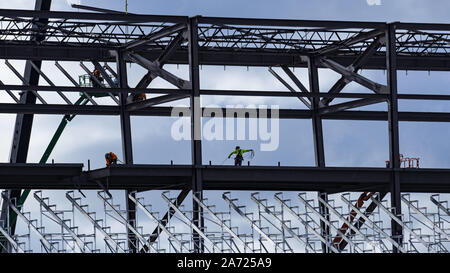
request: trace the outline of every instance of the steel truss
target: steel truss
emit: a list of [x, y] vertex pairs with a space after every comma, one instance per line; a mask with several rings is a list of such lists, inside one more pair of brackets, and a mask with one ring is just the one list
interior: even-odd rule
[[[155, 233], [165, 233], [170, 239], [166, 250], [205, 252], [234, 251], [272, 251], [289, 252], [295, 250], [285, 238], [293, 239], [309, 251], [337, 252], [345, 251], [345, 247], [332, 245], [331, 232], [338, 232], [350, 251], [363, 252], [367, 250], [409, 252], [417, 250], [415, 239], [430, 251], [446, 251], [447, 229], [418, 210], [414, 202], [403, 196], [404, 189], [413, 192], [448, 192], [448, 170], [420, 170], [415, 173], [401, 172], [399, 162], [399, 138], [398, 125], [400, 121], [450, 121], [450, 113], [422, 112], [398, 112], [398, 100], [450, 100], [449, 95], [411, 94], [397, 94], [397, 70], [448, 71], [450, 67], [450, 24], [430, 24], [287, 20], [146, 15], [128, 14], [100, 9], [95, 12], [49, 12], [51, 0], [37, 0], [35, 10], [0, 10], [0, 57], [23, 85], [0, 81], [0, 91], [11, 99], [0, 102], [0, 113], [18, 114], [10, 165], [3, 168], [30, 168], [26, 172], [44, 171], [51, 180], [43, 188], [105, 188], [101, 180], [114, 176], [115, 169], [73, 174], [79, 166], [66, 166], [68, 170], [45, 166], [19, 165], [26, 162], [33, 114], [90, 115], [120, 115], [123, 154], [126, 166], [134, 169], [132, 149], [130, 116], [169, 116], [172, 108], [157, 105], [189, 97], [192, 129], [192, 165], [181, 167], [182, 177], [171, 177], [168, 173], [176, 174], [180, 169], [163, 167], [162, 185], [179, 184], [184, 191], [176, 201], [164, 198], [171, 208], [162, 220], [156, 217], [134, 196], [136, 190], [149, 189], [153, 186], [138, 181], [125, 185], [119, 180], [112, 187], [127, 190], [125, 211], [118, 210], [105, 195], [98, 195], [120, 223], [126, 227], [124, 233], [110, 233], [106, 226], [98, 225], [76, 198], [69, 200], [105, 238], [109, 251], [156, 251], [160, 251]], [[329, 178], [330, 169], [325, 166], [322, 127], [322, 119], [387, 121], [389, 126], [390, 165], [384, 170], [369, 170], [357, 179], [368, 190], [390, 193], [390, 206], [374, 199], [375, 207], [388, 215], [392, 225], [389, 230], [371, 218], [379, 213], [372, 206], [367, 216], [358, 208], [352, 208], [363, 220], [365, 226], [348, 224], [352, 232], [345, 234], [333, 226], [333, 214], [345, 220], [345, 213], [328, 198], [328, 194], [339, 192], [338, 181], [328, 181], [313, 189], [319, 191], [318, 202], [312, 205], [310, 200], [299, 197], [307, 212], [301, 212], [276, 195], [282, 213], [254, 194], [252, 198], [259, 208], [258, 216], [245, 214], [232, 198], [223, 195], [230, 207], [252, 225], [252, 235], [240, 236], [227, 221], [219, 223], [222, 233], [210, 234], [205, 225], [208, 213], [216, 222], [227, 214], [217, 214], [204, 204], [203, 192], [207, 189], [227, 190], [229, 181], [217, 180], [215, 186], [207, 186], [206, 180], [230, 170], [208, 169], [202, 165], [202, 143], [194, 137], [199, 131], [198, 125], [205, 109], [196, 103], [200, 97], [213, 95], [290, 97], [306, 106], [306, 110], [280, 109], [280, 119], [311, 119], [313, 127], [316, 167], [311, 170], [296, 169], [301, 173], [313, 172]], [[265, 66], [289, 91], [204, 90], [200, 88], [200, 65]], [[3, 188], [14, 189], [6, 195], [2, 211], [4, 249], [20, 252], [25, 249], [15, 233], [15, 214], [23, 220], [28, 218], [20, 211], [25, 197], [18, 190], [36, 185], [23, 174], [7, 176]], [[64, 219], [64, 214], [35, 194], [40, 204], [65, 231], [54, 235], [45, 234], [29, 220], [28, 225], [41, 239], [47, 251], [97, 251], [94, 241], [87, 242], [91, 235], [81, 236]], [[90, 77], [92, 68], [97, 68], [106, 81], [94, 88], [81, 86], [65, 68], [62, 61], [78, 62]], [[402, 204], [406, 204], [413, 218], [425, 218], [426, 225], [440, 231], [433, 237], [423, 237], [404, 220]], [[298, 181], [284, 172], [285, 185], [278, 185], [266, 180], [270, 190], [301, 190], [312, 185], [312, 181]], [[342, 76], [330, 90], [321, 90], [318, 79], [318, 68], [331, 69]], [[42, 62], [51, 62], [74, 86], [56, 86], [41, 67]], [[136, 63], [149, 71], [136, 86], [129, 86], [125, 68], [127, 63]], [[157, 226], [150, 239], [137, 225], [136, 213], [140, 208]], [[361, 69], [387, 70], [387, 84], [381, 84], [361, 75]], [[175, 214], [192, 228], [192, 234], [176, 233], [167, 225]], [[165, 64], [189, 64], [189, 79], [182, 79], [164, 69]], [[308, 68], [309, 83], [303, 83], [290, 71], [291, 66]], [[157, 76], [174, 85], [173, 89], [147, 89], [149, 85]], [[340, 93], [349, 82], [355, 82], [373, 93]], [[193, 191], [192, 210], [188, 214], [178, 207], [186, 197], [188, 189]], [[305, 235], [285, 220], [283, 211], [288, 211], [292, 217], [305, 225]], [[275, 168], [247, 169], [268, 178], [284, 170]], [[142, 92], [160, 95], [143, 101], [129, 103], [128, 97]], [[386, 103], [388, 111], [362, 111], [354, 109], [378, 103]], [[27, 60], [25, 74], [21, 74], [10, 60]], [[84, 103], [73, 102], [66, 95], [71, 92], [81, 92]], [[335, 170], [346, 173], [345, 179], [366, 170], [356, 168]], [[249, 177], [243, 190], [257, 190], [257, 184]], [[59, 96], [60, 103], [47, 103], [48, 96]], [[437, 217], [443, 217], [448, 208], [439, 206]], [[351, 208], [352, 201], [343, 195], [341, 200]], [[261, 224], [272, 216], [271, 229]], [[331, 103], [337, 98], [351, 99], [343, 103]], [[147, 169], [140, 178], [156, 175]], [[405, 241], [407, 231], [415, 240]], [[428, 179], [433, 180], [433, 188], [425, 185]], [[286, 76], [294, 83], [294, 88], [285, 80]], [[41, 76], [48, 85], [38, 84]], [[63, 171], [64, 177], [52, 174]], [[371, 174], [379, 179], [373, 183]], [[434, 204], [444, 204], [436, 198]], [[359, 191], [358, 185], [350, 190]], [[362, 241], [354, 240], [359, 235]], [[98, 97], [109, 98], [100, 101]]]

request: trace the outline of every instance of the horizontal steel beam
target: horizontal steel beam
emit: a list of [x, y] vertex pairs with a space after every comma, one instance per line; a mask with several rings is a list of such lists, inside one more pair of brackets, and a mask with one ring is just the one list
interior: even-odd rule
[[377, 37], [384, 34], [385, 30], [384, 29], [380, 30], [376, 29], [371, 31], [366, 32], [362, 32], [355, 36], [336, 44], [321, 48], [313, 53], [322, 54], [327, 54], [342, 48], [349, 47], [352, 45]]
[[229, 25], [250, 26], [278, 26], [301, 27], [308, 27], [331, 28], [335, 29], [336, 28], [342, 29], [351, 28], [361, 29], [364, 28], [386, 28], [386, 23], [375, 22], [339, 21], [313, 20], [300, 20], [278, 19], [242, 18], [214, 17], [203, 17], [198, 17], [199, 24], [225, 24]]
[[365, 98], [367, 99], [362, 99], [350, 101], [333, 105], [324, 107], [319, 109], [319, 114], [323, 115], [346, 110], [361, 107], [379, 103], [387, 100], [385, 99], [381, 98], [374, 98], [376, 99], [370, 98]]
[[147, 108], [150, 107], [161, 104], [171, 102], [189, 97], [189, 95], [177, 94], [173, 95], [165, 95], [152, 98], [137, 102], [131, 103], [126, 105], [126, 111], [134, 111]]
[[[71, 20], [69, 19], [90, 20], [112, 21], [135, 22], [157, 22], [184, 23], [188, 21], [189, 17], [185, 16], [157, 15], [144, 15], [129, 13], [128, 14], [112, 12], [108, 13], [86, 12], [47, 11], [22, 10], [12, 9], [0, 9], [0, 16], [11, 17], [60, 19]], [[279, 19], [247, 18], [206, 17], [198, 16], [199, 24], [224, 24], [246, 26], [275, 26], [298, 27], [311, 27], [339, 29], [382, 29], [386, 27], [386, 23], [382, 22], [352, 21], [337, 21], [315, 20], [301, 20]], [[413, 23], [401, 23], [397, 22], [395, 24], [397, 29], [426, 30], [450, 30], [450, 24]]]
[[[29, 91], [34, 90], [42, 92], [55, 92], [59, 90], [65, 92], [88, 92], [93, 94], [98, 93], [102, 94], [106, 91], [115, 94], [120, 94], [121, 92], [138, 94], [142, 93], [161, 94], [184, 95], [189, 95], [190, 89], [150, 88], [107, 88], [76, 87], [68, 86], [37, 86], [15, 85], [0, 85], [0, 90], [22, 90]], [[320, 98], [324, 97], [333, 98], [339, 97], [340, 98], [387, 98], [386, 94], [349, 93], [322, 93], [298, 92], [294, 94], [290, 92], [280, 91], [261, 91], [239, 90], [200, 89], [201, 95], [215, 95], [238, 96], [258, 96], [281, 97], [315, 97]], [[417, 99], [427, 99], [425, 98], [436, 100], [450, 100], [450, 95], [423, 95], [413, 95], [404, 97], [411, 99], [415, 96], [421, 96]]]
[[109, 22], [113, 21], [134, 22], [159, 22], [182, 23], [187, 23], [189, 17], [185, 16], [157, 15], [140, 15], [136, 14], [110, 13], [77, 12], [55, 11], [44, 11], [26, 10], [4, 9], [0, 9], [0, 16], [10, 17], [13, 18], [17, 17], [26, 18], [36, 18], [59, 19], [68, 20], [72, 19], [85, 20], [97, 20]]
[[[199, 166], [202, 170], [205, 190], [221, 190], [314, 191], [325, 191], [329, 193], [352, 191], [373, 191], [382, 192], [388, 190], [392, 179], [392, 171], [397, 172], [400, 177], [400, 181], [403, 192], [427, 192], [450, 193], [450, 169], [404, 169], [340, 167], [336, 168], [304, 167], [282, 167], [260, 166], [243, 167], [223, 166]], [[191, 186], [192, 165], [120, 165], [81, 173], [81, 164], [76, 165], [52, 164], [45, 165], [27, 164], [0, 164], [0, 188], [8, 189], [17, 188], [46, 189], [99, 189], [101, 183], [110, 189], [124, 189], [132, 187], [137, 190], [164, 189], [183, 189]]]
[[166, 27], [157, 32], [153, 33], [142, 39], [137, 40], [129, 43], [125, 46], [125, 50], [129, 51], [132, 50], [136, 50], [136, 48], [143, 46], [151, 42], [168, 36], [174, 33], [179, 32], [187, 28], [186, 24], [181, 23], [172, 26]]
[[13, 163], [15, 164], [0, 163], [0, 188], [17, 189], [29, 188], [36, 189], [40, 187], [34, 187], [40, 184], [53, 184], [57, 187], [61, 180], [66, 178], [70, 179], [74, 176], [77, 180], [82, 174], [82, 170], [83, 164], [35, 164]]
[[[55, 92], [59, 90], [65, 92], [88, 92], [93, 94], [98, 93], [103, 94], [106, 92], [116, 94], [120, 94], [121, 92], [139, 94], [145, 92], [149, 92], [148, 88], [121, 88], [117, 87], [111, 88], [103, 88], [83, 87], [61, 86], [40, 86], [18, 85], [0, 85], [0, 90], [6, 90], [4, 89], [13, 90], [19, 90], [30, 91], [34, 90], [42, 92]], [[154, 94], [188, 94], [189, 91], [186, 89], [174, 89], [156, 88], [152, 88], [150, 91]]]
[[[79, 45], [65, 44], [64, 46], [52, 44], [42, 44], [38, 45], [30, 43], [6, 42], [0, 43], [0, 59], [41, 60], [66, 61], [96, 60], [100, 62], [114, 61], [115, 57], [109, 51], [115, 49], [106, 46], [102, 47], [98, 45]], [[235, 49], [231, 50], [227, 49], [210, 49], [199, 48], [199, 61], [201, 65], [219, 65], [242, 66], [269, 66], [286, 65], [290, 67], [307, 67], [306, 63], [301, 60], [298, 53], [281, 50], [273, 50], [251, 51], [243, 49]], [[450, 56], [440, 55], [435, 56], [429, 55], [424, 55], [420, 56], [398, 56], [398, 70], [444, 71], [450, 71]], [[381, 54], [378, 54], [368, 59], [366, 63], [360, 68], [364, 69], [386, 69], [385, 56]], [[182, 48], [177, 50], [166, 63], [170, 64], [188, 64], [188, 53], [186, 48]], [[351, 64], [357, 59], [358, 55], [341, 55], [337, 54], [328, 56], [346, 67]], [[148, 59], [155, 60], [160, 56], [163, 50], [157, 48], [142, 52], [142, 56]], [[320, 68], [324, 67], [319, 64]]]
[[[119, 115], [120, 111], [119, 106], [96, 106], [86, 105], [82, 106], [78, 105], [44, 105], [40, 104], [36, 105], [0, 104], [0, 114], [15, 114], [19, 113], [28, 114], [44, 114], [63, 115], [67, 114], [88, 115]], [[388, 113], [384, 111], [343, 111], [334, 113], [321, 115], [321, 119], [336, 120], [359, 120], [388, 121]], [[399, 121], [422, 122], [450, 122], [450, 113], [420, 112], [399, 112]], [[130, 114], [134, 116], [151, 116], [168, 117], [172, 116], [173, 107], [162, 107], [158, 106], [140, 110], [130, 111]], [[279, 109], [279, 119], [311, 119], [312, 115], [311, 110]], [[176, 108], [188, 114], [189, 108], [178, 107]], [[271, 113], [269, 108], [266, 116], [271, 119]], [[237, 109], [233, 108], [233, 110], [240, 111], [247, 111], [250, 109]], [[202, 108], [202, 111], [209, 110], [215, 110], [217, 109]], [[222, 108], [224, 114], [227, 108]]]
[[77, 61], [92, 59], [102, 61], [115, 59], [109, 52], [115, 48], [104, 45], [101, 46], [93, 44], [89, 45], [85, 44], [74, 45], [70, 44], [65, 45], [49, 43], [38, 44], [27, 42], [5, 41], [0, 41], [0, 58], [15, 59], [28, 60], [26, 59], [37, 60]]

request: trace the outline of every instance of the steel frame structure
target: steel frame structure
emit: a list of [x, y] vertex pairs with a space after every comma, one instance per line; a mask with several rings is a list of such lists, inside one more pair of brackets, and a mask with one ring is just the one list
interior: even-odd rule
[[[138, 249], [143, 253], [190, 253], [198, 250], [197, 239], [188, 230], [195, 230], [203, 241], [203, 253], [323, 253], [323, 243], [331, 253], [390, 253], [392, 245], [402, 253], [448, 253], [450, 246], [450, 214], [448, 204], [448, 195], [440, 194], [422, 194], [418, 201], [413, 194], [403, 194], [401, 198], [404, 206], [401, 216], [395, 215], [389, 201], [377, 194], [369, 198], [378, 207], [368, 216], [367, 210], [355, 207], [355, 193], [338, 194], [330, 196], [328, 202], [321, 198], [314, 192], [277, 192], [249, 192], [249, 198], [238, 197], [230, 192], [223, 192], [222, 198], [216, 199], [217, 193], [205, 192], [208, 197], [204, 196], [201, 200], [193, 196], [193, 200], [204, 209], [205, 225], [201, 228], [193, 223], [194, 210], [186, 204], [178, 203], [177, 191], [168, 191], [160, 192], [161, 200], [157, 200], [157, 196], [144, 197], [144, 193], [134, 192], [127, 197], [137, 206], [136, 222], [134, 227], [126, 218], [128, 211], [125, 204], [116, 202], [118, 196], [109, 197], [107, 192], [101, 191], [89, 196], [72, 190], [66, 192], [65, 197], [54, 204], [54, 196], [47, 195], [42, 191], [36, 191], [29, 202], [41, 209], [33, 213], [19, 209], [5, 193], [2, 198], [18, 213], [22, 230], [12, 235], [1, 227], [0, 232], [4, 235], [9, 245], [1, 245], [12, 253], [69, 253], [73, 252], [90, 253], [126, 253]], [[397, 222], [404, 231], [404, 240], [400, 245], [391, 236], [390, 220]], [[131, 246], [127, 244], [128, 236], [127, 229], [131, 229], [136, 238], [136, 245]], [[353, 213], [365, 221], [364, 226], [359, 226], [358, 221], [350, 221], [347, 216]], [[325, 235], [320, 232], [320, 220], [332, 231]], [[161, 216], [164, 209], [171, 211], [171, 219], [165, 222]], [[347, 223], [352, 233], [342, 231], [339, 225], [343, 222]], [[331, 238], [336, 233], [342, 242], [332, 242]], [[330, 213], [323, 215], [320, 206], [326, 207]], [[162, 205], [162, 209], [155, 209], [153, 205]], [[423, 207], [427, 200], [432, 203]], [[155, 234], [151, 232], [153, 228], [158, 230]], [[104, 205], [99, 207], [95, 204], [100, 203]], [[207, 200], [213, 196], [214, 201]], [[344, 241], [348, 247], [343, 246]]]
[[[1, 177], [0, 188], [11, 189], [7, 198], [18, 199], [22, 188], [85, 189], [104, 187], [102, 180], [108, 180], [110, 188], [127, 190], [127, 197], [136, 190], [148, 190], [155, 186], [190, 190], [194, 193], [192, 223], [200, 229], [194, 230], [195, 251], [202, 252], [205, 246], [203, 241], [204, 209], [196, 200], [202, 200], [202, 191], [209, 189], [234, 190], [314, 190], [319, 192], [320, 200], [327, 202], [327, 193], [364, 190], [391, 193], [391, 204], [395, 217], [401, 215], [401, 192], [449, 192], [449, 171], [444, 169], [424, 170], [400, 170], [399, 139], [399, 121], [450, 122], [450, 113], [422, 112], [398, 112], [398, 100], [450, 100], [450, 95], [414, 94], [398, 94], [397, 70], [450, 71], [450, 25], [437, 24], [287, 20], [147, 15], [127, 14], [109, 11], [89, 12], [64, 12], [50, 11], [50, 0], [37, 0], [35, 10], [0, 10], [0, 57], [24, 84], [18, 85], [1, 83], [0, 89], [11, 97], [13, 103], [0, 103], [0, 113], [18, 114], [10, 164], [0, 166], [7, 173]], [[213, 95], [288, 97], [300, 100], [308, 110], [280, 109], [280, 119], [310, 119], [312, 123], [316, 161], [316, 168], [250, 167], [237, 168], [233, 173], [226, 168], [203, 165], [201, 140], [195, 137], [201, 134], [200, 121], [205, 109], [198, 103], [201, 96]], [[122, 143], [125, 166], [121, 167], [82, 172], [80, 166], [73, 166], [62, 175], [64, 166], [52, 165], [37, 166], [25, 164], [34, 114], [89, 115], [107, 115], [120, 116]], [[172, 108], [157, 105], [186, 98], [190, 100], [191, 131], [192, 162], [191, 166], [138, 166], [133, 164], [130, 116], [170, 116]], [[379, 120], [388, 122], [390, 165], [386, 169], [326, 168], [322, 124], [323, 119], [352, 120]], [[260, 66], [268, 67], [272, 73], [289, 91], [204, 90], [200, 86], [200, 65]], [[88, 72], [84, 62], [90, 62], [104, 75], [108, 74], [99, 62], [116, 62], [116, 71], [107, 65], [106, 69], [117, 75], [118, 85], [109, 80], [99, 88], [80, 87], [57, 61], [77, 61]], [[56, 61], [55, 65], [75, 86], [54, 86], [39, 68], [42, 61]], [[330, 69], [342, 76], [327, 93], [319, 87], [318, 68]], [[131, 62], [144, 67], [148, 72], [135, 87], [129, 87], [125, 65]], [[130, 222], [128, 234], [130, 245], [138, 245], [134, 223], [136, 205], [132, 195], [127, 204], [128, 218]], [[362, 69], [387, 70], [387, 85], [376, 83], [358, 73]], [[181, 79], [164, 69], [165, 64], [189, 64], [189, 79]], [[330, 232], [328, 223], [329, 207], [320, 202], [320, 223], [322, 236], [327, 237]], [[87, 95], [92, 105], [74, 105], [63, 93], [80, 92]], [[309, 79], [308, 88], [290, 71], [289, 67], [307, 67]], [[149, 92], [160, 96], [135, 103], [126, 102], [129, 94]], [[150, 89], [146, 88], [157, 76], [177, 87], [172, 89]], [[355, 82], [374, 93], [340, 93], [349, 82]], [[392, 219], [391, 236], [401, 246], [403, 229], [399, 221]], [[352, 109], [386, 101], [388, 111], [361, 111]], [[27, 60], [25, 74], [21, 75], [8, 60]], [[112, 104], [100, 104], [95, 101], [95, 95], [107, 92], [113, 100]], [[47, 104], [45, 94], [58, 94], [65, 103]], [[291, 87], [272, 67], [280, 67], [297, 87]], [[46, 180], [29, 180], [25, 174], [39, 172]], [[332, 103], [335, 98], [353, 99], [343, 103]], [[323, 252], [331, 251], [327, 242], [322, 242]], [[48, 82], [49, 86], [39, 85], [40, 76]], [[153, 177], [154, 185], [142, 181]], [[248, 177], [236, 183], [236, 177]], [[122, 182], [132, 178], [134, 182], [127, 184]], [[2, 220], [7, 218], [3, 207]], [[323, 183], [316, 184], [318, 178], [323, 179]], [[21, 90], [20, 99], [14, 94]], [[14, 224], [9, 232], [14, 235]], [[184, 201], [186, 193], [177, 202]], [[22, 172], [14, 174], [20, 167]]]

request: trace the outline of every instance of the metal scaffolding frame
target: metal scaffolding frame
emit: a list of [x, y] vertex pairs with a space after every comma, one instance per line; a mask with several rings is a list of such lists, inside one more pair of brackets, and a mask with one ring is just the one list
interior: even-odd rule
[[[405, 230], [414, 242], [436, 252], [444, 250], [448, 232], [443, 227], [449, 210], [438, 199], [430, 199], [439, 207], [438, 220], [431, 219], [401, 194], [407, 192], [450, 193], [449, 181], [450, 171], [445, 169], [401, 169], [399, 149], [399, 121], [450, 122], [450, 112], [399, 112], [398, 105], [399, 100], [450, 100], [450, 95], [414, 94], [399, 94], [396, 77], [399, 70], [450, 71], [450, 24], [438, 24], [292, 20], [173, 16], [128, 14], [100, 9], [95, 12], [64, 12], [50, 11], [51, 0], [37, 0], [35, 10], [0, 9], [0, 57], [23, 85], [0, 82], [0, 90], [10, 97], [11, 103], [0, 102], [0, 113], [17, 114], [9, 164], [0, 164], [1, 181], [0, 188], [6, 189], [0, 221], [10, 246], [2, 249], [24, 250], [15, 237], [16, 216], [27, 219], [21, 211], [23, 203], [30, 189], [125, 189], [126, 204], [125, 215], [104, 200], [126, 227], [127, 246], [108, 232], [85, 213], [107, 242], [110, 250], [136, 252], [140, 249], [160, 251], [154, 244], [161, 232], [169, 236], [179, 252], [187, 249], [185, 237], [165, 227], [174, 212], [193, 228], [191, 245], [194, 252], [224, 251], [225, 242], [220, 243], [205, 229], [206, 214], [216, 221], [220, 218], [203, 203], [205, 190], [263, 190], [318, 191], [317, 207], [302, 199], [309, 213], [316, 214], [318, 218], [296, 211], [282, 199], [277, 199], [281, 207], [302, 223], [308, 235], [304, 238], [279, 215], [284, 216], [254, 195], [253, 201], [259, 205], [258, 220], [253, 220], [228, 198], [229, 205], [251, 223], [261, 238], [252, 251], [267, 251], [266, 242], [272, 242], [273, 249], [282, 252], [292, 250], [287, 241], [271, 234], [273, 228], [313, 252], [317, 251], [316, 243], [320, 244], [323, 252], [343, 252], [342, 248], [332, 244], [331, 231], [339, 233], [351, 250], [364, 252], [363, 242], [377, 241], [380, 251], [389, 243], [395, 252], [409, 252], [404, 236]], [[308, 109], [280, 109], [280, 119], [311, 119], [314, 136], [315, 167], [246, 167], [230, 169], [225, 167], [203, 165], [200, 121], [206, 109], [199, 104], [201, 96], [260, 96], [293, 98], [305, 105]], [[83, 172], [80, 166], [38, 165], [26, 164], [34, 114], [87, 115], [108, 115], [120, 117], [124, 166]], [[135, 165], [133, 159], [130, 116], [170, 116], [172, 108], [157, 105], [189, 97], [190, 106], [183, 109], [190, 113], [192, 162], [189, 166]], [[324, 119], [347, 120], [387, 120], [389, 136], [389, 166], [385, 168], [328, 168], [325, 164], [322, 123]], [[200, 87], [200, 65], [265, 66], [290, 91], [205, 90]], [[332, 215], [346, 217], [330, 204], [329, 195], [341, 192], [363, 190], [390, 194], [390, 206], [372, 200], [390, 219], [389, 237], [385, 229], [369, 218], [380, 213], [373, 209], [366, 215], [349, 200], [342, 198], [377, 235], [361, 233], [362, 225], [349, 223], [351, 234], [343, 234], [332, 220]], [[155, 218], [135, 196], [136, 192], [163, 187], [183, 189], [185, 193], [170, 208], [163, 221]], [[55, 240], [58, 250], [70, 245], [72, 250], [90, 250], [45, 200], [40, 198], [40, 203], [67, 232], [59, 234], [60, 243], [51, 236], [40, 235], [51, 243]], [[76, 61], [95, 82], [89, 67], [97, 68], [108, 84], [96, 82], [96, 87], [81, 86], [59, 62]], [[436, 233], [434, 237], [442, 239], [437, 248], [410, 227], [411, 223], [404, 221], [402, 203], [407, 205], [412, 219], [422, 218]], [[228, 224], [223, 222], [218, 225], [224, 230], [219, 236], [228, 243], [228, 250], [250, 251], [246, 236], [240, 237]], [[148, 239], [137, 229], [137, 207], [159, 224]], [[54, 62], [56, 69], [74, 86], [56, 86], [41, 67], [42, 62]], [[134, 88], [128, 85], [126, 63], [136, 63], [149, 71]], [[342, 76], [327, 93], [319, 85], [319, 68], [330, 69]], [[188, 64], [190, 79], [182, 79], [164, 69], [164, 64]], [[359, 74], [362, 69], [386, 70], [386, 84], [380, 84]], [[187, 217], [178, 207], [186, 196], [186, 189], [193, 191], [191, 217]], [[307, 67], [309, 83], [305, 85], [291, 72], [290, 67]], [[152, 80], [159, 77], [177, 88], [167, 89], [146, 89]], [[374, 93], [347, 93], [341, 92], [349, 82], [354, 82]], [[142, 93], [160, 94], [156, 97], [130, 104], [127, 97]], [[354, 108], [387, 102], [387, 111], [361, 111]], [[72, 103], [66, 94], [71, 92], [79, 92], [87, 99], [85, 104]], [[26, 60], [23, 76], [9, 60]], [[280, 225], [267, 230], [261, 226], [268, 216]], [[298, 89], [293, 88], [276, 70], [279, 66]], [[60, 96], [61, 103], [47, 103], [48, 94]], [[107, 104], [94, 99], [101, 96], [111, 98]], [[28, 226], [38, 234], [42, 231], [29, 221]], [[351, 99], [343, 103], [332, 103], [335, 98]], [[84, 211], [73, 198], [73, 206]], [[38, 83], [41, 76], [49, 86]], [[46, 243], [46, 250], [52, 250], [52, 246]], [[118, 80], [115, 84], [108, 72]], [[116, 70], [108, 64], [116, 63]], [[351, 236], [362, 237], [355, 241]], [[321, 233], [313, 232], [318, 227]]]
[[[19, 211], [7, 196], [3, 195], [9, 205], [19, 212], [19, 224], [29, 227], [19, 231], [13, 235], [2, 227], [0, 231], [7, 239], [10, 247], [7, 252], [83, 252], [87, 251], [113, 253], [133, 252], [137, 249], [146, 249], [153, 253], [192, 253], [198, 251], [198, 240], [193, 235], [195, 231], [203, 240], [203, 252], [208, 253], [321, 253], [323, 243], [331, 253], [390, 253], [393, 247], [403, 253], [448, 253], [450, 249], [450, 219], [448, 213], [449, 194], [406, 194], [401, 197], [405, 205], [401, 215], [395, 215], [389, 201], [380, 199], [380, 195], [372, 196], [371, 200], [377, 203], [377, 209], [367, 214], [368, 205], [356, 209], [359, 193], [345, 193], [328, 195], [328, 202], [322, 199], [313, 192], [292, 192], [288, 193], [260, 192], [249, 192], [246, 197], [235, 198], [231, 192], [224, 192], [222, 202], [214, 201], [214, 205], [210, 205], [208, 199], [218, 194], [214, 192], [202, 200], [195, 197], [195, 201], [205, 210], [204, 225], [201, 230], [193, 221], [193, 206], [176, 205], [176, 191], [162, 192], [159, 201], [154, 195], [150, 198], [143, 192], [129, 194], [128, 198], [137, 205], [139, 211], [136, 215], [136, 228], [131, 229], [137, 239], [135, 247], [127, 243], [129, 223], [125, 218], [128, 212], [122, 198], [116, 192], [112, 198], [102, 191], [97, 192], [85, 191], [83, 195], [74, 191], [66, 192], [66, 201], [59, 202], [58, 207], [49, 203], [50, 199], [38, 191], [34, 193], [35, 199], [28, 201], [42, 208], [32, 213]], [[330, 234], [324, 236], [320, 231], [320, 220], [349, 244], [347, 248], [339, 248], [339, 242], [333, 242]], [[391, 231], [390, 222], [393, 218], [404, 230], [404, 239], [400, 244], [390, 235]], [[353, 210], [366, 221], [364, 227], [358, 227], [346, 218]], [[160, 216], [165, 210], [174, 208], [174, 214], [170, 221], [162, 224]], [[342, 223], [347, 223], [355, 233], [339, 232]], [[330, 215], [323, 216], [319, 210], [320, 203], [329, 209]], [[161, 227], [161, 233], [152, 241], [152, 229]], [[167, 205], [155, 210], [155, 205], [160, 205], [161, 201]], [[435, 200], [432, 206], [423, 207], [430, 200]], [[99, 198], [96, 203], [92, 198], [95, 193]]]

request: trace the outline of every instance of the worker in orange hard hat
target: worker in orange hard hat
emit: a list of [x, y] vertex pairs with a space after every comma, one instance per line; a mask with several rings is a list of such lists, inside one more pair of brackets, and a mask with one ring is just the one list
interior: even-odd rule
[[106, 166], [109, 167], [112, 165], [117, 165], [118, 157], [112, 152], [110, 152], [105, 154]]
[[[103, 78], [101, 77], [100, 72], [98, 69], [94, 69], [93, 73], [94, 77], [99, 81], [98, 82], [102, 83], [103, 82]], [[92, 86], [95, 88], [101, 88], [102, 86], [97, 83], [97, 81], [96, 81], [91, 77]]]
[[133, 102], [142, 101], [146, 99], [146, 93], [141, 93], [139, 94], [133, 94], [132, 97]]
[[146, 98], [146, 94], [145, 93], [141, 93], [141, 95], [140, 93], [137, 99], [140, 100], [145, 100]]

